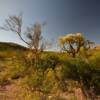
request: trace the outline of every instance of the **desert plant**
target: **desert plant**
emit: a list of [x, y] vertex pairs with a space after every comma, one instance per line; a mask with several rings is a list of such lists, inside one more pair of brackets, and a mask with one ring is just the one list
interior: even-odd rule
[[90, 48], [92, 46], [90, 45], [94, 43], [89, 40], [85, 40], [84, 36], [80, 33], [75, 33], [77, 34], [68, 34], [59, 38], [59, 43], [61, 47], [62, 50], [65, 51], [74, 57], [75, 57], [78, 52], [79, 52], [81, 47], [84, 47], [86, 50]]
[[59, 57], [57, 55], [53, 54], [48, 54], [46, 55], [40, 59], [40, 68], [43, 68], [41, 69], [46, 70], [48, 68], [50, 68], [55, 69], [56, 65], [60, 63]]
[[33, 74], [29, 75], [28, 76], [26, 81], [30, 89], [30, 90], [35, 91], [41, 91], [41, 89], [42, 83], [44, 78], [43, 73], [39, 68], [38, 70], [34, 72], [30, 72]]

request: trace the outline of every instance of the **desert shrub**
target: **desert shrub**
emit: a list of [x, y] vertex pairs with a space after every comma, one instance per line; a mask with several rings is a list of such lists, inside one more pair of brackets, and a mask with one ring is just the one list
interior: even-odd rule
[[92, 73], [92, 77], [91, 81], [92, 87], [93, 88], [95, 93], [100, 95], [100, 71], [93, 71]]
[[63, 67], [62, 71], [63, 75], [63, 78], [66, 79], [70, 78], [76, 80], [78, 78], [78, 74], [76, 64], [75, 66], [76, 60], [77, 59], [67, 59], [67, 61], [64, 61], [62, 67]]
[[51, 68], [49, 68], [45, 71], [45, 75], [42, 88], [45, 93], [47, 93], [56, 92], [59, 86], [59, 82], [56, 77], [55, 75], [55, 71]]
[[89, 63], [93, 66], [91, 67], [99, 70], [100, 70], [100, 52], [96, 52], [98, 51], [94, 52], [94, 53], [89, 59]]
[[67, 76], [65, 77], [71, 78], [80, 82], [84, 82], [82, 83], [86, 86], [87, 84], [87, 87], [91, 79], [91, 75], [92, 71], [91, 70], [91, 66], [83, 60], [79, 58], [77, 58], [75, 59], [70, 61], [67, 66], [69, 67], [65, 68], [67, 67], [64, 68], [65, 72], [64, 72], [66, 76], [66, 72], [67, 74]]
[[56, 76], [59, 80], [63, 80], [63, 76], [62, 69], [63, 71], [62, 64], [60, 64], [55, 67], [55, 72]]
[[58, 91], [56, 90], [63, 89], [61, 90], [65, 89], [64, 84], [61, 79], [56, 76], [56, 71], [51, 68], [47, 68], [43, 73], [43, 70], [39, 69], [36, 70], [38, 71], [35, 71], [29, 75], [27, 76], [26, 80], [26, 84], [28, 84], [28, 85], [30, 89], [30, 90], [34, 91], [38, 91], [48, 94], [49, 93], [53, 93]]
[[91, 75], [92, 79], [91, 80], [91, 84], [92, 84], [94, 89], [96, 93], [100, 93], [100, 57], [99, 52], [95, 53], [89, 60], [89, 61], [91, 68], [92, 72]]
[[62, 74], [63, 72], [63, 77], [66, 79], [72, 79], [78, 81], [81, 86], [87, 90], [88, 90], [92, 87], [93, 88], [93, 92], [95, 92], [100, 93], [100, 58], [99, 56], [95, 57], [97, 56], [93, 57], [92, 56], [91, 61], [90, 59], [87, 63], [85, 60], [81, 58], [76, 58], [65, 62], [63, 66], [61, 67], [63, 67]]
[[32, 74], [31, 72], [31, 75], [28, 76], [26, 81], [28, 85], [32, 91], [38, 90], [41, 91], [42, 81], [43, 83], [43, 76], [44, 78], [43, 73], [40, 69], [36, 71], [35, 70]]
[[16, 66], [10, 66], [10, 68], [8, 70], [7, 74], [8, 78], [15, 79], [22, 77], [23, 77], [27, 74], [25, 73], [26, 71], [26, 67], [18, 65], [14, 65]]
[[41, 68], [45, 70], [48, 68], [50, 68], [55, 69], [56, 65], [60, 63], [59, 57], [57, 55], [51, 54], [49, 55], [47, 55], [41, 58], [40, 61], [40, 66], [39, 64], [40, 68]]

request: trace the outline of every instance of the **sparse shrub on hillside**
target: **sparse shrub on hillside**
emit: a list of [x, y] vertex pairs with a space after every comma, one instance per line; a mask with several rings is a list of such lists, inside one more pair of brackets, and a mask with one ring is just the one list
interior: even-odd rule
[[55, 69], [56, 65], [60, 63], [59, 57], [57, 55], [51, 54], [50, 55], [46, 55], [46, 56], [41, 58], [40, 68], [44, 69], [45, 71], [48, 67], [49, 68]]
[[25, 75], [25, 73], [24, 73], [26, 69], [26, 67], [22, 66], [18, 66], [18, 65], [14, 67], [11, 67], [9, 70], [8, 76], [12, 79], [16, 79], [22, 77], [26, 76]]
[[77, 59], [67, 59], [67, 61], [64, 61], [62, 67], [64, 68], [62, 69], [63, 77], [64, 79], [73, 78], [75, 80], [77, 80], [79, 78], [76, 65], [75, 66], [76, 60]]
[[59, 90], [63, 90], [61, 91], [65, 90], [65, 86], [66, 87], [61, 78], [58, 79], [58, 78], [57, 74], [55, 70], [51, 68], [47, 68], [43, 73], [43, 70], [39, 69], [36, 69], [38, 70], [34, 72], [30, 72], [33, 74], [27, 76], [25, 81], [26, 85], [27, 83], [31, 91], [38, 91], [42, 92], [46, 94], [51, 93], [56, 93], [58, 89]]
[[47, 93], [53, 92], [57, 90], [58, 88], [58, 80], [56, 79], [54, 70], [50, 68], [48, 68], [45, 73], [46, 76], [45, 77], [43, 83], [43, 91]]
[[96, 93], [100, 93], [100, 54], [99, 56], [100, 52], [95, 52], [95, 54], [89, 58], [89, 63], [91, 66], [92, 74], [91, 72], [92, 81], [93, 82], [91, 82], [93, 86]]
[[28, 85], [32, 91], [41, 91], [41, 88], [43, 80], [44, 78], [43, 73], [40, 69], [37, 71], [35, 71], [31, 73], [32, 74], [28, 76], [26, 81]]
[[[96, 93], [100, 93], [100, 65], [99, 67], [100, 63], [100, 59], [99, 59], [100, 57], [97, 58], [97, 57], [87, 62], [83, 59], [77, 58], [72, 60], [66, 61], [66, 63], [61, 67], [63, 67], [63, 71], [62, 71], [64, 79], [70, 79], [78, 81], [81, 86], [86, 93], [86, 94], [91, 95], [95, 94]], [[91, 89], [92, 87], [92, 91]]]

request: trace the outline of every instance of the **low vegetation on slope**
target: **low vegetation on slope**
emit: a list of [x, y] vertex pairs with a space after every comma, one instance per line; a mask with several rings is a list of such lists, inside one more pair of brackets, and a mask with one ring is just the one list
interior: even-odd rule
[[37, 63], [37, 67], [35, 64], [34, 57], [31, 61], [29, 56], [30, 52], [29, 50], [21, 46], [14, 44], [0, 43], [0, 100], [17, 100], [15, 99], [22, 100], [77, 100], [77, 93], [75, 92], [77, 89], [81, 89], [82, 93], [83, 94], [85, 99], [88, 98], [95, 100], [100, 94], [100, 50], [91, 50], [87, 52], [85, 52], [82, 48], [80, 51], [76, 56], [75, 58], [70, 57], [67, 53], [55, 52], [43, 52], [39, 54], [38, 62]]

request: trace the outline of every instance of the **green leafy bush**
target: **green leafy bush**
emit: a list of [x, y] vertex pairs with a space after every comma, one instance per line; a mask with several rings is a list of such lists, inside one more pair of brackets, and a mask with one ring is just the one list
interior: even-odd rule
[[55, 69], [56, 65], [60, 63], [60, 61], [58, 56], [53, 54], [49, 54], [51, 55], [47, 55], [41, 58], [40, 61], [40, 65], [39, 65], [42, 69], [47, 70], [45, 69], [50, 68]]
[[100, 65], [99, 67], [100, 63], [100, 58], [99, 56], [87, 62], [85, 60], [81, 58], [76, 58], [72, 60], [68, 61], [67, 60], [65, 64], [64, 62], [62, 73], [63, 73], [63, 77], [66, 79], [72, 79], [78, 81], [80, 85], [81, 84], [85, 89], [89, 90], [92, 86], [93, 87], [93, 91], [99, 93], [100, 93]]

